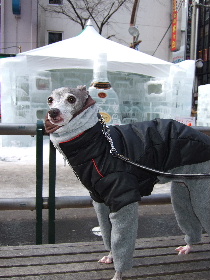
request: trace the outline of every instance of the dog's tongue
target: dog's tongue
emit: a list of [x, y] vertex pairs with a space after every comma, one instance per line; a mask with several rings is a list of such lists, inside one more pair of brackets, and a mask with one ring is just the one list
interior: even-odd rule
[[[55, 132], [55, 131], [61, 127], [61, 126], [56, 125], [51, 123], [49, 119], [48, 120], [48, 116], [47, 114], [45, 121], [45, 132], [48, 134]], [[96, 101], [92, 99], [90, 95], [89, 95], [83, 108], [73, 116], [73, 118], [75, 117], [85, 110], [89, 107], [95, 104], [96, 102]]]

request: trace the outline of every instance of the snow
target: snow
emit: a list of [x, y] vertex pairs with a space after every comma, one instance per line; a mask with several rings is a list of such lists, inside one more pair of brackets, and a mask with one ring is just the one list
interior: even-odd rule
[[[36, 193], [36, 146], [26, 147], [2, 147], [0, 144], [0, 174], [1, 178], [0, 185], [0, 198], [35, 197]], [[83, 187], [81, 183], [76, 177], [71, 167], [66, 164], [62, 155], [58, 152], [56, 152], [56, 196], [81, 196], [89, 194], [87, 190]], [[49, 190], [49, 141], [48, 139], [44, 141], [43, 150], [43, 196], [48, 196]]]
[[[0, 174], [1, 178], [0, 185], [0, 197], [4, 198], [19, 197], [34, 197], [36, 188], [36, 146], [28, 147], [2, 147], [0, 144]], [[67, 165], [63, 157], [59, 152], [56, 152], [56, 196], [78, 196], [89, 195], [88, 191], [84, 187], [74, 174], [72, 168]], [[43, 168], [44, 172], [43, 185], [43, 195], [48, 197], [49, 179], [49, 140], [45, 140], [43, 147]], [[162, 185], [158, 184], [154, 186], [153, 194], [158, 193], [168, 193], [170, 190], [170, 183]]]
[[[36, 147], [35, 145], [30, 147], [3, 147], [0, 143], [0, 161], [5, 162], [11, 162], [15, 163], [19, 165], [32, 164], [32, 165], [36, 164]], [[43, 146], [43, 164], [48, 164], [49, 160], [49, 141], [45, 139]], [[61, 164], [63, 165], [65, 163], [63, 157], [60, 153], [56, 153], [56, 160], [57, 164]]]

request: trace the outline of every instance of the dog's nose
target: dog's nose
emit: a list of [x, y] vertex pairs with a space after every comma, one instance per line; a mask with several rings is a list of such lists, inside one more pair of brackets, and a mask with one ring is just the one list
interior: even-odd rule
[[51, 118], [55, 118], [60, 114], [60, 110], [56, 108], [52, 108], [51, 110], [50, 108], [49, 115]]

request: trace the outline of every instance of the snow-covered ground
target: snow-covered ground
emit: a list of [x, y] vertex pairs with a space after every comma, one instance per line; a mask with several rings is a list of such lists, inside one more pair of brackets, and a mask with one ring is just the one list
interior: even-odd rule
[[[26, 197], [34, 197], [36, 192], [36, 149], [35, 145], [31, 147], [0, 147], [0, 198]], [[84, 188], [80, 182], [76, 177], [72, 170], [65, 162], [62, 155], [56, 151], [56, 196], [67, 196], [88, 195], [88, 191]], [[44, 174], [43, 183], [43, 195], [48, 197], [48, 182], [49, 178], [48, 174], [49, 170], [48, 168], [49, 156], [49, 140], [44, 140], [43, 153]], [[154, 189], [153, 193], [168, 193], [170, 188], [170, 184], [161, 185], [157, 184]]]
[[[2, 147], [1, 142], [0, 140], [0, 161], [3, 162], [11, 162], [15, 163], [19, 165], [23, 165], [27, 164], [32, 165], [36, 164], [36, 146], [34, 145], [31, 147]], [[47, 164], [49, 160], [49, 141], [45, 139], [43, 147], [43, 164]], [[59, 153], [56, 154], [57, 159], [57, 163], [63, 164], [64, 161], [62, 155]]]
[[[35, 145], [31, 147], [4, 147], [0, 146], [0, 198], [25, 197], [35, 197], [36, 191], [36, 147]], [[56, 183], [56, 196], [84, 195], [88, 195], [88, 191], [84, 188], [78, 179], [77, 179], [72, 170], [65, 162], [62, 155], [56, 151]], [[49, 160], [49, 141], [45, 140], [43, 147], [43, 164], [44, 168], [43, 183], [43, 195], [48, 197], [49, 174], [48, 176], [49, 170], [48, 166]]]

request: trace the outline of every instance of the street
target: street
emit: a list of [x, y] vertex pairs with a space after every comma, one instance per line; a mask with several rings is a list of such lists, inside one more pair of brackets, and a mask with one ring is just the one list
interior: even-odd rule
[[[101, 237], [97, 236], [92, 233], [92, 229], [98, 225], [95, 213], [93, 208], [81, 208], [79, 209], [64, 209], [56, 211], [56, 243], [81, 242], [100, 241]], [[27, 210], [11, 211], [0, 211], [0, 246], [35, 244], [36, 220], [36, 212]], [[182, 234], [178, 227], [172, 210], [170, 205], [161, 205], [157, 206], [139, 206], [139, 224], [138, 237], [148, 237], [169, 236], [173, 236]], [[48, 243], [48, 210], [43, 210], [43, 243]]]

